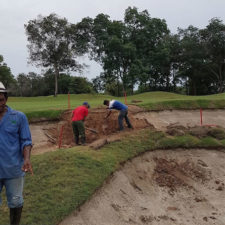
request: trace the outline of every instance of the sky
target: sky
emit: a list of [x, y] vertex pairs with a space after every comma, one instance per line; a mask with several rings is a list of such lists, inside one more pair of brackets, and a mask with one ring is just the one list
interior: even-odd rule
[[[169, 28], [172, 33], [177, 33], [177, 28], [186, 28], [190, 25], [200, 28], [204, 28], [209, 24], [209, 20], [215, 17], [221, 19], [225, 24], [225, 0], [114, 0], [110, 1], [106, 0], [0, 0], [0, 55], [3, 55], [4, 61], [10, 68], [12, 73], [15, 77], [21, 73], [35, 72], [40, 74], [42, 70], [33, 66], [28, 63], [27, 37], [25, 33], [24, 24], [27, 24], [29, 20], [36, 19], [38, 15], [47, 16], [52, 13], [56, 13], [58, 16], [67, 18], [68, 22], [75, 23], [80, 22], [85, 17], [95, 18], [99, 13], [103, 13], [109, 15], [111, 20], [123, 20], [125, 10], [129, 7], [137, 7], [139, 12], [145, 10], [147, 10], [152, 18], [156, 18], [165, 19]], [[73, 74], [76, 75], [81, 75], [86, 77], [90, 80], [98, 75], [102, 70], [100, 65], [93, 61], [88, 60], [87, 56], [78, 60], [87, 64], [90, 66], [81, 74]]]

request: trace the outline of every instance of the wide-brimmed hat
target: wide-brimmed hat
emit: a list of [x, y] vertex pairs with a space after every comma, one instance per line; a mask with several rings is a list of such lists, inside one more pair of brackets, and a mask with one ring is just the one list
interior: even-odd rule
[[4, 93], [8, 92], [2, 82], [0, 82], [0, 93]]

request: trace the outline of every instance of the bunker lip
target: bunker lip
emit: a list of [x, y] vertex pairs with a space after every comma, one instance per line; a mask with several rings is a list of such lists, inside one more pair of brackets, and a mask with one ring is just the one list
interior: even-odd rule
[[[219, 125], [223, 128], [225, 128], [225, 119], [224, 114], [225, 110], [202, 110], [202, 118], [203, 126], [201, 126], [200, 114], [199, 110], [167, 110], [159, 112], [151, 112], [144, 110], [144, 109], [134, 105], [128, 105], [128, 116], [134, 128], [135, 129], [130, 129], [126, 128], [126, 124], [124, 122], [125, 132], [118, 132], [118, 111], [113, 110], [111, 116], [106, 120], [104, 118], [107, 112], [105, 108], [92, 108], [89, 110], [89, 114], [85, 122], [87, 142], [90, 147], [97, 149], [107, 143], [120, 140], [123, 137], [131, 133], [139, 130], [149, 128], [164, 131], [169, 135], [182, 135], [187, 134], [187, 132], [200, 137], [210, 130], [210, 126], [204, 126], [204, 124], [212, 124]], [[50, 151], [53, 151], [57, 149], [59, 145], [60, 134], [63, 127], [63, 131], [61, 137], [61, 148], [69, 148], [75, 146], [71, 123], [71, 114], [72, 110], [66, 110], [59, 121], [53, 121], [34, 123], [30, 124], [34, 147], [32, 153], [35, 154], [39, 154]]]

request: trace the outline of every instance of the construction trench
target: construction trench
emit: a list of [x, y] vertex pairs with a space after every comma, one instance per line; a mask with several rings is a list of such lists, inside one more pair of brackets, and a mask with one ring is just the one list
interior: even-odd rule
[[[225, 225], [225, 150], [187, 149], [177, 149], [173, 150], [158, 150], [146, 153], [126, 163], [121, 170], [115, 172], [112, 176], [94, 195], [90, 200], [80, 207], [79, 211], [73, 213], [60, 223], [60, 225], [139, 225], [145, 224], [158, 225], [168, 225], [172, 224], [187, 225], [201, 225], [205, 224], [214, 225]], [[219, 126], [225, 129], [225, 110], [203, 110], [201, 119], [201, 114], [199, 110], [170, 110], [154, 112], [148, 112], [134, 105], [129, 105], [129, 111], [128, 116], [135, 130], [126, 129], [123, 133], [118, 132], [118, 121], [117, 123], [118, 112], [113, 112], [109, 119], [104, 119], [107, 111], [103, 108], [90, 109], [88, 118], [85, 122], [87, 141], [89, 147], [100, 150], [103, 145], [121, 139], [123, 136], [141, 129], [161, 130], [171, 135], [183, 135], [187, 130], [200, 137], [209, 131], [210, 127]], [[30, 123], [31, 130], [34, 146], [32, 154], [41, 154], [50, 151], [54, 151], [59, 147], [64, 148], [75, 147], [71, 123], [71, 111], [66, 111], [62, 116], [61, 121]]]

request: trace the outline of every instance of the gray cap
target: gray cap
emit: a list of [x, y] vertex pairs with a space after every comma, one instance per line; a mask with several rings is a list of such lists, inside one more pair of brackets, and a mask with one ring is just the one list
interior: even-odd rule
[[4, 93], [8, 92], [2, 82], [0, 82], [0, 93]]

